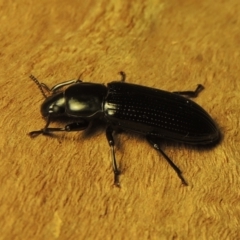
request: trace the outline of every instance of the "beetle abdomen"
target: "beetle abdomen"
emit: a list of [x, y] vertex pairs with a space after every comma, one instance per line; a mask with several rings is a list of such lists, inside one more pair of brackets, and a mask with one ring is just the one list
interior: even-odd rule
[[219, 132], [214, 122], [207, 112], [194, 102], [188, 99], [176, 94], [160, 90], [127, 83], [117, 82], [108, 83], [108, 94], [105, 101], [105, 112], [107, 120], [118, 127], [130, 131], [134, 131], [146, 135], [154, 135], [163, 138], [183, 142], [194, 144], [208, 144], [217, 141], [219, 138]]

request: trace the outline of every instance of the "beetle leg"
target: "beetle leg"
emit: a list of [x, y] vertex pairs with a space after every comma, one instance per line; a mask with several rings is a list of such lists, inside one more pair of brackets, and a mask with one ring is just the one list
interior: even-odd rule
[[49, 92], [52, 93], [54, 93], [61, 88], [66, 86], [69, 85], [82, 82], [81, 80], [77, 79], [78, 80], [72, 79], [74, 80], [69, 80], [58, 84], [54, 86], [51, 88], [50, 88], [46, 85], [47, 84], [41, 83], [42, 88], [43, 88]]
[[78, 131], [85, 130], [88, 126], [89, 124], [90, 123], [85, 120], [82, 120], [82, 122], [76, 122], [69, 124], [62, 128], [50, 128], [48, 127], [51, 121], [50, 122], [50, 118], [48, 118], [46, 125], [43, 129], [30, 132], [29, 135], [32, 137], [34, 137], [40, 134], [47, 135], [49, 135], [54, 132], [63, 131], [69, 132], [74, 131]]
[[48, 130], [47, 132], [46, 128], [47, 130], [50, 123], [51, 122], [50, 117], [48, 117], [47, 122], [44, 128], [43, 129], [29, 132], [30, 137], [35, 137], [39, 135], [40, 134], [47, 134]]
[[181, 170], [176, 166], [173, 162], [163, 151], [159, 146], [158, 142], [157, 144], [157, 139], [155, 137], [151, 136], [148, 135], [146, 138], [147, 140], [150, 144], [152, 146], [159, 152], [160, 152], [167, 161], [171, 166], [177, 174], [178, 176], [181, 180], [184, 185], [188, 186], [188, 185], [185, 179], [183, 178]]
[[196, 87], [195, 91], [178, 91], [172, 92], [176, 94], [188, 96], [189, 98], [193, 98], [197, 97], [200, 92], [204, 89], [204, 86], [200, 84], [198, 84], [197, 89]]
[[112, 166], [112, 167], [114, 174], [114, 184], [118, 187], [120, 187], [119, 178], [120, 172], [117, 166], [115, 155], [114, 147], [115, 143], [114, 145], [114, 140], [112, 134], [113, 134], [113, 130], [109, 125], [106, 130], [106, 135], [109, 145], [111, 149]]
[[126, 76], [125, 72], [121, 71], [119, 73], [121, 76], [121, 80], [119, 81], [124, 82], [125, 82]]
[[46, 99], [47, 97], [44, 91], [43, 90], [43, 89], [50, 93], [54, 93], [59, 89], [65, 86], [81, 82], [83, 82], [79, 79], [75, 80], [74, 78], [74, 80], [70, 80], [60, 83], [56, 85], [51, 88], [49, 88], [46, 84], [42, 83], [40, 83], [38, 79], [32, 75], [30, 75], [30, 78], [36, 83], [40, 90], [42, 94]]

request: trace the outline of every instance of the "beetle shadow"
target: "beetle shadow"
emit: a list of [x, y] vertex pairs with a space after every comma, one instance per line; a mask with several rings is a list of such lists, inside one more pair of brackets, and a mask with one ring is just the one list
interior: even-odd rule
[[[196, 145], [185, 143], [177, 142], [159, 138], [157, 138], [158, 144], [159, 142], [160, 147], [167, 151], [168, 146], [169, 147], [173, 149], [175, 148], [178, 149], [191, 149], [195, 151], [204, 151], [202, 152], [210, 151], [218, 145], [223, 141], [223, 135], [220, 133], [219, 139], [213, 143], [209, 143], [206, 145], [202, 145], [200, 144]], [[107, 125], [105, 121], [100, 119], [95, 119], [90, 122], [89, 121], [89, 126], [81, 131], [79, 131], [79, 135], [78, 139], [81, 140], [85, 139], [89, 139], [97, 135], [101, 135], [106, 133], [105, 132]], [[146, 137], [136, 133], [128, 132], [130, 131], [119, 130], [115, 130], [113, 135], [115, 142], [115, 146], [120, 152], [122, 147], [121, 140], [118, 136], [119, 134], [130, 135], [134, 138], [143, 140], [144, 141]], [[60, 119], [62, 120], [57, 119], [53, 119], [52, 123], [53, 122], [56, 122], [61, 125], [64, 126], [70, 123], [81, 121], [81, 119], [71, 118], [68, 117], [64, 118], [64, 117]], [[48, 136], [52, 138], [56, 138], [61, 139], [61, 138], [67, 139], [71, 139], [73, 138], [67, 135], [69, 134], [64, 134], [63, 138], [60, 136], [59, 132], [57, 133], [50, 133], [45, 135]]]
[[83, 132], [82, 131], [81, 138], [82, 138], [86, 139], [91, 138], [97, 135], [105, 134], [106, 126], [107, 126], [105, 122], [100, 120], [101, 119], [95, 119], [93, 120], [89, 123], [88, 129], [87, 127]]

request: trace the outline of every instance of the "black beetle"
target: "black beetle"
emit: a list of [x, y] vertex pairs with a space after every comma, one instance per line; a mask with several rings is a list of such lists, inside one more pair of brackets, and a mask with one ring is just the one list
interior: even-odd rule
[[[173, 93], [143, 86], [125, 83], [125, 72], [120, 72], [122, 77], [121, 81], [114, 81], [106, 85], [93, 83], [83, 82], [80, 80], [71, 80], [56, 85], [50, 89], [44, 84], [39, 82], [36, 78], [31, 75], [30, 77], [38, 86], [46, 99], [41, 106], [41, 112], [43, 117], [47, 118], [46, 126], [40, 130], [30, 132], [29, 134], [33, 137], [39, 134], [44, 134], [49, 135], [53, 132], [62, 131], [80, 131], [86, 129], [94, 119], [102, 119], [107, 123], [106, 136], [111, 149], [111, 153], [114, 176], [114, 184], [119, 186], [119, 181], [118, 177], [120, 173], [115, 158], [113, 132], [120, 130], [138, 133], [145, 136], [147, 140], [156, 150], [160, 152], [177, 173], [183, 184], [188, 185], [183, 177], [181, 171], [161, 149], [158, 142], [162, 139], [170, 140], [195, 145], [210, 145], [218, 142], [220, 138], [220, 133], [215, 123], [206, 111], [194, 102], [180, 95], [185, 95], [189, 97], [196, 97], [203, 88], [202, 84], [198, 86], [195, 91], [173, 92]], [[55, 118], [64, 117], [77, 119], [74, 123], [69, 124], [62, 128], [49, 128], [50, 123]], [[47, 97], [43, 89], [47, 90], [51, 95]], [[64, 90], [63, 87], [71, 85]]]

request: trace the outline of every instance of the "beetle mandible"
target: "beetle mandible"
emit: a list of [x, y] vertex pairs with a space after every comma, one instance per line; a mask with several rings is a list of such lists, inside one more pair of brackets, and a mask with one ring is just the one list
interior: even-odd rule
[[[175, 171], [184, 185], [188, 185], [183, 176], [181, 171], [163, 151], [160, 147], [159, 140], [164, 139], [188, 144], [199, 145], [210, 145], [218, 142], [220, 138], [220, 132], [214, 121], [206, 111], [196, 103], [181, 95], [192, 97], [196, 97], [199, 92], [203, 90], [203, 86], [199, 84], [195, 91], [170, 92], [143, 86], [127, 83], [125, 83], [126, 76], [124, 72], [120, 72], [122, 79], [118, 81], [109, 82], [106, 86], [102, 84], [83, 82], [80, 79], [67, 81], [58, 84], [50, 89], [46, 84], [40, 83], [32, 74], [30, 77], [38, 86], [46, 99], [41, 106], [41, 113], [43, 117], [47, 119], [45, 127], [40, 130], [29, 132], [31, 138], [40, 134], [49, 135], [54, 132], [63, 131], [68, 132], [85, 130], [94, 119], [103, 119], [106, 123], [106, 136], [111, 150], [112, 166], [114, 174], [114, 185], [120, 186], [119, 179], [120, 171], [118, 168], [115, 156], [113, 132], [118, 130], [139, 133], [137, 134], [143, 135], [153, 148], [160, 152]], [[49, 125], [55, 118], [60, 118], [67, 117], [76, 119], [77, 120], [61, 128], [50, 128]], [[50, 92], [50, 96], [45, 95], [45, 91]]]

